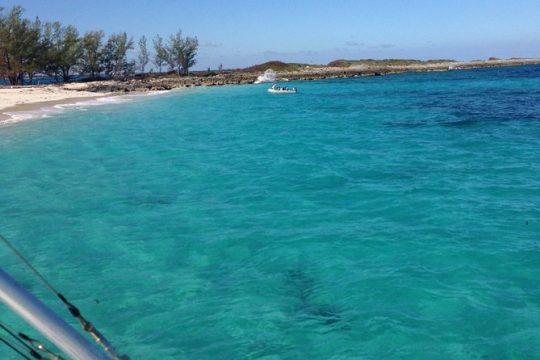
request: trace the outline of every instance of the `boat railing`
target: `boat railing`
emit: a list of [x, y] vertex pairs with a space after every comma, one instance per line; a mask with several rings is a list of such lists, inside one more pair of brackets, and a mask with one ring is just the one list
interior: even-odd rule
[[[0, 267], [0, 301], [4, 303], [14, 312], [53, 343], [62, 351], [73, 359], [90, 360], [129, 360], [128, 355], [119, 355], [113, 347], [101, 333], [88, 321], [82, 315], [78, 308], [68, 301], [66, 297], [55, 289], [32, 265], [15, 247], [10, 241], [0, 235], [0, 242], [7, 246], [36, 276], [67, 308], [71, 315], [81, 323], [83, 330], [91, 335], [95, 343], [90, 341], [66, 322], [59, 315], [21, 285]], [[31, 356], [37, 358], [42, 358], [35, 350], [48, 353], [42, 344], [22, 333], [8, 332], [16, 336], [18, 341], [24, 340], [34, 346], [28, 349]], [[1, 337], [0, 340], [24, 357], [29, 358]], [[58, 356], [53, 356], [53, 359], [62, 359]], [[6, 327], [1, 324], [3, 329], [8, 331]], [[101, 349], [94, 345], [99, 344]]]

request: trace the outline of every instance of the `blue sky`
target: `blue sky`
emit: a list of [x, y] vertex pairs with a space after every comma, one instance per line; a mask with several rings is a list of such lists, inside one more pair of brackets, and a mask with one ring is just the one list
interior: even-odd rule
[[82, 31], [101, 29], [108, 33], [126, 31], [136, 39], [145, 34], [149, 39], [158, 34], [165, 36], [181, 29], [185, 35], [197, 36], [200, 43], [197, 69], [217, 68], [221, 63], [226, 68], [241, 67], [272, 60], [312, 63], [325, 63], [340, 58], [354, 59], [369, 58], [415, 58], [419, 59], [448, 58], [461, 60], [484, 59], [490, 57], [540, 57], [540, 0], [342, 0], [324, 1], [292, 0], [129, 0], [2, 0], [1, 5], [7, 8], [18, 4], [25, 8], [27, 17], [39, 16], [43, 21], [58, 20], [65, 24], [73, 24]]

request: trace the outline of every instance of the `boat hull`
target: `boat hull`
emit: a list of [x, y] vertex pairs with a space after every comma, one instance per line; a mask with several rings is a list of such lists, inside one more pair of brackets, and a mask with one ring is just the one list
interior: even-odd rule
[[271, 93], [288, 94], [293, 94], [297, 93], [297, 90], [284, 90], [268, 89], [268, 92]]

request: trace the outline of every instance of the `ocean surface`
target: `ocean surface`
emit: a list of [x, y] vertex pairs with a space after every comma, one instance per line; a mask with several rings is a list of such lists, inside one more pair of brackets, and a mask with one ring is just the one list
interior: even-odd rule
[[[141, 359], [540, 359], [540, 66], [515, 67], [288, 83], [300, 89], [298, 95], [267, 94], [268, 84], [191, 89], [129, 99], [127, 103], [92, 106], [82, 104], [49, 117], [0, 126], [0, 231], [122, 352]], [[5, 247], [0, 247], [0, 266], [67, 318], [67, 311]], [[1, 322], [39, 337], [2, 305]], [[1, 359], [18, 359], [6, 346], [0, 346]]]

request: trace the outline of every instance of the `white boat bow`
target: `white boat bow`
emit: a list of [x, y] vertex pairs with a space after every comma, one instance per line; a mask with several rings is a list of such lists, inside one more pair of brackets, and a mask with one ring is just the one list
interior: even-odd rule
[[290, 94], [297, 93], [297, 89], [294, 87], [282, 87], [275, 84], [270, 88], [269, 87], [268, 92], [273, 93], [283, 93]]

